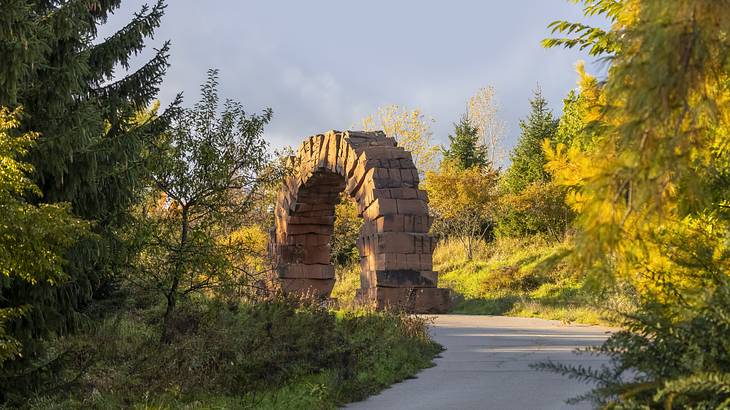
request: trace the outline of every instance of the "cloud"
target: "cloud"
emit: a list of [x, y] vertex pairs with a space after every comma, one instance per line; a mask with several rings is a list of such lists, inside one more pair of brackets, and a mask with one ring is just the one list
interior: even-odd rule
[[317, 116], [317, 122], [325, 120], [334, 124], [343, 119], [343, 113], [346, 111], [343, 96], [342, 87], [331, 73], [325, 72], [318, 73], [310, 72], [306, 72], [302, 69], [297, 67], [290, 67], [283, 70], [281, 74], [281, 80], [284, 87], [287, 88], [287, 95], [298, 97], [298, 100], [301, 105], [302, 109]]
[[[436, 140], [443, 143], [466, 106], [466, 101], [479, 87], [494, 85], [508, 128], [507, 143], [512, 146], [519, 136], [518, 121], [528, 113], [532, 88], [539, 82], [554, 111], [560, 111], [563, 96], [576, 84], [573, 65], [581, 54], [574, 51], [541, 49], [539, 41], [550, 33], [546, 27], [550, 21], [562, 18], [577, 19], [581, 9], [562, 0], [537, 0], [517, 2], [463, 2], [451, 3], [428, 1], [410, 4], [378, 0], [365, 3], [325, 2], [292, 3], [284, 7], [275, 2], [243, 2], [231, 0], [217, 0], [214, 8], [209, 2], [169, 0], [166, 16], [151, 45], [159, 45], [165, 39], [173, 40], [171, 66], [162, 88], [161, 99], [168, 102], [177, 92], [184, 91], [187, 105], [198, 99], [199, 87], [209, 67], [220, 68], [221, 97], [240, 100], [249, 111], [258, 112], [267, 106], [274, 109], [274, 117], [265, 134], [273, 146], [296, 145], [308, 135], [332, 129], [346, 129], [381, 106], [392, 103], [420, 109], [436, 120], [433, 129]], [[123, 26], [145, 0], [129, 0], [109, 24], [110, 28]]]

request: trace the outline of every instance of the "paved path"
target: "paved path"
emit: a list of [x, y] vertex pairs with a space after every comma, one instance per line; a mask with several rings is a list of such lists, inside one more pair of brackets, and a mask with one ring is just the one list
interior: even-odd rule
[[477, 409], [511, 410], [576, 409], [591, 408], [587, 405], [569, 406], [563, 401], [589, 390], [588, 386], [553, 373], [535, 371], [529, 368], [529, 364], [549, 359], [566, 363], [599, 366], [602, 359], [585, 355], [577, 356], [571, 352], [576, 347], [599, 344], [607, 337], [608, 328], [577, 325], [565, 325], [555, 321], [536, 319], [492, 316], [442, 315], [436, 317], [432, 330], [433, 338], [448, 349], [435, 361], [436, 365], [419, 373], [416, 379], [406, 380], [364, 401], [349, 405], [347, 409], [395, 409], [399, 410], [418, 409], [458, 410]]

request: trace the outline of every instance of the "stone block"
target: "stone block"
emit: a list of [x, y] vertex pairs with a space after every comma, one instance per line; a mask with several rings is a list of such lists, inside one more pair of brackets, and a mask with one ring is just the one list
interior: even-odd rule
[[378, 218], [373, 222], [375, 222], [376, 232], [409, 232], [405, 227], [405, 215], [392, 215], [385, 215]]
[[430, 271], [433, 269], [433, 265], [432, 254], [430, 253], [424, 253], [419, 255], [420, 261], [419, 265], [421, 270], [426, 271]]
[[419, 183], [418, 171], [414, 168], [409, 169], [400, 169], [401, 186], [417, 188]]
[[333, 234], [333, 226], [329, 225], [300, 224], [288, 224], [286, 231], [288, 235], [294, 235], [312, 233], [312, 234], [329, 235]]
[[309, 203], [297, 202], [294, 206], [294, 212], [304, 212], [320, 210], [327, 210], [334, 209], [333, 204], [325, 203]]
[[415, 168], [415, 164], [411, 158], [404, 158], [399, 160], [398, 168], [408, 169], [409, 168]]
[[410, 159], [411, 157], [410, 153], [399, 147], [385, 146], [375, 146], [371, 145], [364, 152], [365, 157], [369, 159]]
[[333, 279], [320, 279], [298, 278], [281, 278], [280, 281], [282, 289], [286, 294], [294, 294], [302, 296], [310, 296], [320, 298], [328, 298], [334, 286], [335, 280]]
[[404, 215], [428, 215], [428, 208], [426, 204], [423, 200], [417, 199], [397, 199], [397, 213]]
[[375, 248], [375, 244], [372, 236], [360, 236], [356, 242], [359, 252], [361, 256], [368, 256], [377, 252]]
[[404, 187], [397, 188], [392, 188], [388, 189], [389, 195], [390, 198], [399, 199], [419, 199], [418, 193], [419, 189]]
[[334, 205], [333, 204], [330, 208], [326, 209], [319, 210], [303, 211], [299, 211], [295, 213], [298, 216], [306, 217], [313, 216], [329, 216], [334, 217], [335, 213]]
[[287, 243], [293, 245], [299, 244], [307, 246], [312, 246], [325, 245], [329, 243], [331, 236], [313, 233], [306, 233], [302, 234], [291, 234], [287, 236]]
[[365, 177], [372, 179], [372, 187], [375, 189], [379, 189], [395, 187], [401, 187], [401, 181], [399, 173], [397, 177], [393, 176], [388, 168], [379, 168], [372, 168], [367, 172], [370, 174]]
[[303, 253], [302, 258], [296, 261], [306, 264], [330, 264], [330, 253], [331, 253], [329, 244], [324, 245], [305, 245], [303, 248]]
[[376, 200], [372, 202], [362, 214], [361, 216], [367, 220], [372, 220], [376, 219], [381, 216], [398, 214], [398, 212], [396, 200], [392, 199], [377, 198]]
[[432, 217], [425, 215], [408, 215], [390, 214], [376, 217], [374, 220], [366, 220], [361, 230], [361, 235], [372, 235], [373, 233], [388, 232], [401, 232], [424, 233], [428, 233], [432, 222]]
[[347, 180], [351, 179], [355, 169], [356, 169], [359, 161], [359, 157], [356, 151], [350, 148], [348, 151], [344, 169], [345, 171], [344, 175]]
[[361, 287], [366, 287], [366, 288], [375, 286], [375, 280], [373, 276], [373, 271], [370, 270], [366, 268], [361, 270], [360, 275], [360, 279]]
[[415, 242], [416, 238], [420, 234], [416, 234], [404, 232], [383, 232], [372, 235], [376, 242], [376, 248], [378, 253], [400, 253], [404, 254], [413, 253], [415, 250]]
[[390, 270], [375, 270], [374, 275], [375, 279], [374, 283], [379, 287], [393, 287], [397, 288], [408, 287], [437, 287], [436, 275], [424, 274], [420, 271], [411, 269], [392, 269]]
[[451, 293], [449, 289], [439, 288], [414, 288], [372, 287], [357, 290], [357, 300], [362, 303], [374, 304], [377, 309], [392, 309], [403, 310], [415, 313], [447, 313], [452, 307]]
[[376, 263], [375, 270], [395, 270], [408, 268], [405, 265], [401, 264], [398, 258], [399, 254], [388, 254], [382, 253], [376, 255]]
[[[406, 257], [407, 265], [415, 268], [420, 270], [420, 255], [415, 253], [411, 254], [407, 254]], [[417, 241], [421, 241], [417, 238], [416, 239]]]
[[428, 233], [433, 222], [433, 218], [428, 215], [406, 216], [406, 227], [412, 231], [417, 232]]
[[333, 279], [335, 275], [334, 267], [331, 265], [317, 264], [289, 264], [277, 268], [278, 278], [289, 278], [294, 279], [298, 278], [307, 279]]
[[299, 263], [302, 261], [304, 254], [304, 250], [305, 248], [303, 244], [289, 245], [282, 244], [276, 246], [275, 251], [277, 254], [280, 263]]
[[302, 216], [292, 215], [287, 218], [287, 223], [292, 224], [301, 224], [324, 225], [330, 225], [334, 224], [335, 216]]

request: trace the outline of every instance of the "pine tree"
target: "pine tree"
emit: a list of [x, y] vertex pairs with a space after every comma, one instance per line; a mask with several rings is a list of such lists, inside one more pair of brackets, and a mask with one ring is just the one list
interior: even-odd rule
[[[89, 224], [70, 216], [68, 204], [61, 204], [36, 206], [27, 202], [24, 197], [32, 197], [39, 194], [39, 190], [32, 182], [28, 176], [32, 171], [32, 166], [20, 159], [35, 142], [37, 135], [30, 133], [15, 135], [20, 111], [11, 112], [6, 108], [0, 108], [0, 182], [0, 290], [18, 282], [32, 284], [64, 281], [65, 275], [63, 268], [63, 253], [78, 238], [86, 233]], [[6, 327], [8, 321], [21, 319], [28, 314], [28, 301], [20, 305], [0, 307], [0, 366], [7, 360], [13, 359], [24, 353], [22, 344]]]
[[553, 141], [555, 137], [558, 123], [549, 109], [547, 101], [542, 95], [540, 88], [534, 90], [534, 97], [530, 102], [532, 111], [525, 120], [520, 120], [521, 135], [517, 145], [510, 154], [511, 164], [503, 179], [502, 183], [508, 192], [515, 193], [521, 192], [530, 184], [536, 182], [545, 182], [549, 180], [549, 174], [543, 169], [547, 162], [542, 146], [545, 139]]
[[36, 132], [39, 136], [28, 157], [34, 168], [34, 179], [42, 194], [39, 199], [32, 198], [35, 204], [68, 202], [76, 216], [94, 221], [95, 236], [78, 243], [67, 255], [67, 281], [55, 284], [14, 281], [1, 291], [0, 308], [33, 302], [33, 308], [24, 322], [15, 324], [12, 332], [28, 342], [50, 331], [65, 331], [74, 323], [74, 312], [87, 301], [103, 280], [117, 270], [125, 255], [125, 248], [114, 232], [126, 219], [130, 205], [135, 200], [145, 175], [145, 153], [151, 139], [165, 127], [167, 118], [164, 114], [141, 124], [135, 123], [136, 113], [147, 107], [155, 96], [167, 66], [169, 44], [165, 43], [149, 61], [136, 71], [126, 75], [118, 75], [117, 68], [130, 69], [130, 58], [139, 53], [160, 23], [165, 6], [162, 0], [151, 7], [145, 5], [124, 28], [102, 41], [98, 39], [98, 29], [121, 4], [121, 0], [22, 1], [9, 0], [0, 3], [0, 94], [0, 106], [25, 107], [20, 130]]
[[461, 169], [468, 169], [474, 167], [486, 168], [489, 165], [487, 148], [479, 143], [479, 133], [478, 128], [471, 123], [466, 113], [462, 117], [459, 123], [454, 124], [455, 129], [454, 134], [448, 137], [450, 142], [448, 150], [444, 150], [444, 160], [449, 161], [454, 165]]

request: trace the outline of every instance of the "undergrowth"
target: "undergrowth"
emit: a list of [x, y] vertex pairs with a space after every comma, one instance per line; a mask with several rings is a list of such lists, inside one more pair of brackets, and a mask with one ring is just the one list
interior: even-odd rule
[[86, 330], [73, 336], [52, 340], [49, 344], [50, 355], [73, 357], [54, 378], [65, 382], [35, 388], [12, 397], [11, 405], [26, 408], [49, 409], [85, 409], [130, 408], [156, 409], [189, 408], [326, 409], [362, 399], [393, 383], [412, 376], [429, 365], [442, 348], [429, 338], [425, 319], [393, 312], [353, 311], [333, 311], [313, 303], [298, 304], [275, 298], [253, 303], [224, 303], [201, 298], [184, 305], [174, 318], [174, 340], [168, 344], [160, 344], [160, 321], [163, 305], [141, 298], [124, 299], [124, 309], [115, 309], [116, 313], [88, 312], [92, 317]]

